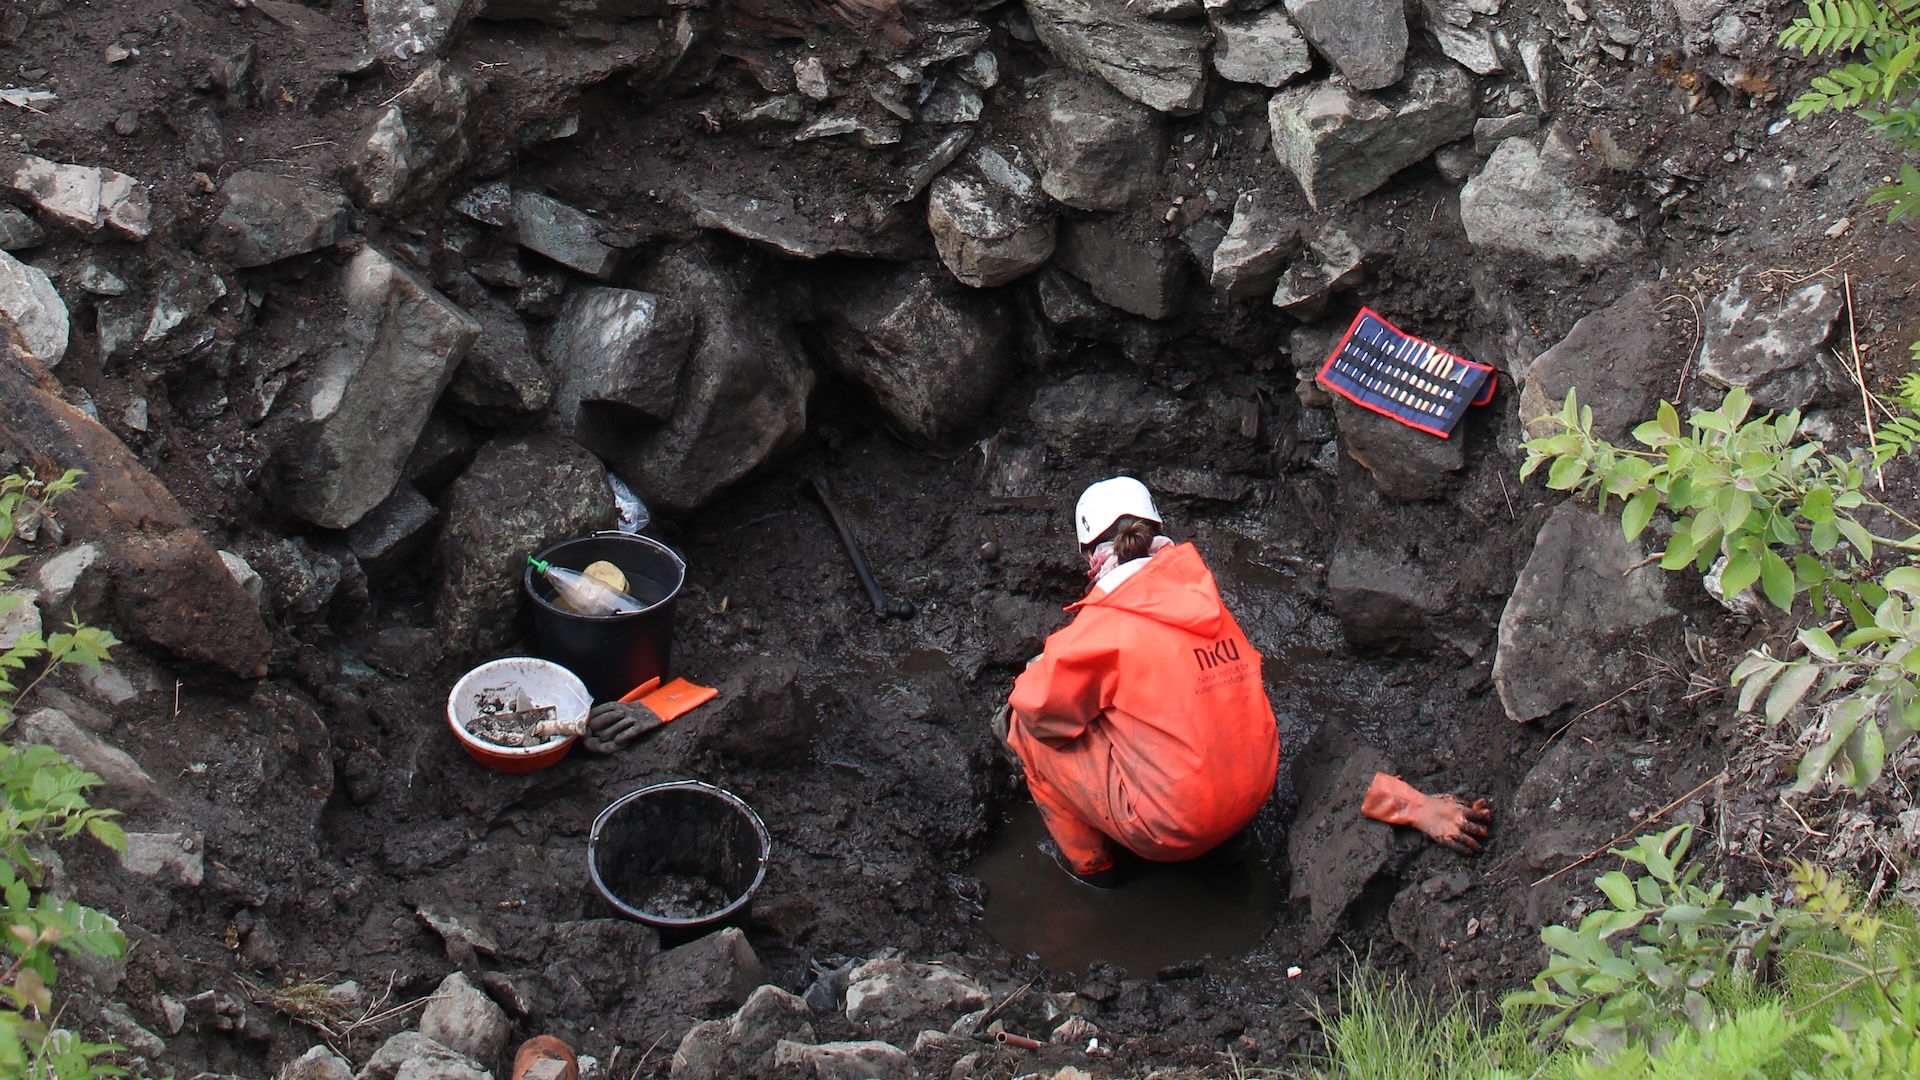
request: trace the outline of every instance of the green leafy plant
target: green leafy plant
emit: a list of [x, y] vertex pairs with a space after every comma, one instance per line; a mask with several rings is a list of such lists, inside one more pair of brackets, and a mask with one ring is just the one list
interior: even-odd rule
[[[1698, 411], [1683, 424], [1668, 402], [1632, 435], [1645, 449], [1624, 448], [1592, 434], [1592, 415], [1570, 391], [1559, 414], [1541, 418], [1553, 432], [1527, 441], [1523, 479], [1545, 465], [1548, 488], [1596, 495], [1603, 511], [1609, 498], [1620, 498], [1624, 534], [1637, 539], [1662, 506], [1676, 516], [1659, 564], [1668, 571], [1692, 568], [1705, 575], [1719, 562], [1718, 587], [1729, 598], [1758, 583], [1765, 602], [1789, 613], [1804, 596], [1812, 621], [1795, 635], [1804, 655], [1779, 657], [1764, 648], [1749, 655], [1731, 674], [1742, 712], [1762, 708], [1769, 723], [1780, 724], [1802, 703], [1822, 706], [1803, 733], [1811, 748], [1802, 758], [1798, 789], [1809, 790], [1826, 774], [1860, 791], [1878, 780], [1887, 754], [1920, 731], [1920, 570], [1906, 564], [1920, 554], [1920, 527], [1868, 489], [1873, 457], [1863, 452], [1836, 453], [1798, 437], [1799, 412], [1749, 419], [1752, 399], [1737, 387], [1714, 409]], [[1873, 531], [1878, 522], [1891, 522], [1913, 531], [1903, 537]]]
[[[1858, 909], [1844, 882], [1805, 862], [1793, 867], [1791, 902], [1780, 906], [1760, 895], [1731, 902], [1720, 883], [1702, 887], [1700, 864], [1685, 862], [1693, 826], [1680, 825], [1611, 852], [1646, 872], [1636, 878], [1616, 869], [1595, 879], [1610, 906], [1585, 914], [1577, 927], [1549, 926], [1541, 932], [1552, 958], [1528, 990], [1508, 995], [1502, 1005], [1510, 1012], [1534, 1012], [1542, 1032], [1603, 1053], [1574, 1071], [1580, 1077], [1791, 1076], [1862, 1077], [1920, 1074], [1920, 984], [1916, 982], [1915, 952], [1920, 936], [1909, 920], [1901, 924]], [[1771, 983], [1758, 973], [1775, 957], [1792, 973]]]
[[[1780, 33], [1779, 44], [1807, 55], [1830, 56], [1840, 53], [1858, 53], [1859, 59], [1833, 68], [1812, 80], [1810, 89], [1787, 106], [1790, 114], [1799, 119], [1834, 109], [1851, 110], [1875, 132], [1909, 151], [1920, 151], [1920, 54], [1920, 0], [1807, 0], [1807, 15], [1797, 18]], [[1903, 163], [1897, 182], [1875, 189], [1866, 200], [1868, 205], [1889, 205], [1889, 221], [1920, 213], [1920, 170]]]
[[[0, 1076], [66, 1080], [120, 1073], [107, 1057], [117, 1046], [90, 1043], [53, 1026], [52, 987], [58, 975], [54, 956], [61, 951], [118, 959], [126, 944], [115, 923], [103, 913], [43, 892], [44, 867], [36, 852], [52, 841], [74, 838], [83, 832], [115, 851], [125, 850], [125, 834], [113, 819], [118, 812], [90, 805], [86, 792], [102, 783], [98, 776], [74, 767], [48, 746], [0, 744], [0, 939], [6, 961], [0, 965]], [[26, 633], [0, 653], [0, 731], [11, 725], [13, 702], [63, 664], [99, 667], [117, 641], [107, 632], [74, 621], [64, 633]], [[0, 615], [17, 608], [27, 600], [18, 590], [8, 588], [23, 557], [8, 552], [21, 524], [50, 516], [53, 500], [76, 485], [81, 474], [73, 470], [47, 483], [25, 474], [0, 477]], [[16, 685], [14, 675], [29, 670], [36, 672], [23, 688]]]

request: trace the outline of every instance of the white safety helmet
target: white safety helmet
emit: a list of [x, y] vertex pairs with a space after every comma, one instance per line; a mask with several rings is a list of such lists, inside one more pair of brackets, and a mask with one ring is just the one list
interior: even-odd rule
[[1076, 529], [1079, 542], [1082, 546], [1088, 545], [1104, 533], [1122, 516], [1133, 516], [1159, 525], [1163, 523], [1147, 487], [1139, 480], [1126, 476], [1118, 476], [1091, 484], [1079, 498], [1076, 510]]

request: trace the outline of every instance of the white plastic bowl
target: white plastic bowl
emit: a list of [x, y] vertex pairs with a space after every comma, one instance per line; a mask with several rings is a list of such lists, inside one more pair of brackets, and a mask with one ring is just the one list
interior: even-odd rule
[[564, 757], [578, 737], [569, 736], [528, 747], [507, 747], [488, 742], [469, 733], [466, 726], [476, 717], [479, 692], [492, 688], [508, 694], [514, 686], [524, 689], [529, 699], [539, 706], [554, 705], [556, 720], [566, 721], [584, 719], [593, 703], [583, 682], [564, 666], [534, 657], [509, 657], [488, 662], [467, 673], [454, 685], [447, 702], [448, 725], [467, 751], [477, 762], [502, 772], [525, 773], [548, 767]]

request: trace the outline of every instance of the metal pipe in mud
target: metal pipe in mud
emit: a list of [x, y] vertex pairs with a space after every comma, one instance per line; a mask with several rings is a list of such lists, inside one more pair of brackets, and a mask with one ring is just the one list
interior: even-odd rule
[[1001, 1031], [994, 1034], [994, 1041], [999, 1044], [1030, 1051], [1040, 1049], [1043, 1044], [1037, 1039]]
[[832, 496], [828, 482], [824, 475], [816, 475], [810, 480], [814, 491], [827, 511], [841, 538], [859, 579], [874, 606], [875, 613], [882, 617], [909, 618], [916, 612], [913, 603], [902, 600], [890, 601], [874, 577], [856, 542], [849, 524], [843, 516]]

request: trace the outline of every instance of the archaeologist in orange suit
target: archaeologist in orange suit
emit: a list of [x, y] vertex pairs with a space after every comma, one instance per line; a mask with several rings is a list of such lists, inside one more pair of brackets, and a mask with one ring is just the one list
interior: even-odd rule
[[1270, 796], [1276, 778], [1279, 746], [1275, 719], [1261, 679], [1261, 659], [1221, 600], [1213, 576], [1192, 544], [1173, 544], [1145, 485], [1131, 477], [1115, 477], [1089, 486], [1076, 508], [1076, 529], [1093, 585], [1069, 625], [1048, 637], [1044, 650], [1020, 676], [994, 727], [1022, 762], [1029, 787], [1068, 870], [1087, 884], [1112, 887], [1117, 845], [1151, 861], [1184, 861], [1202, 856], [1244, 828]]

